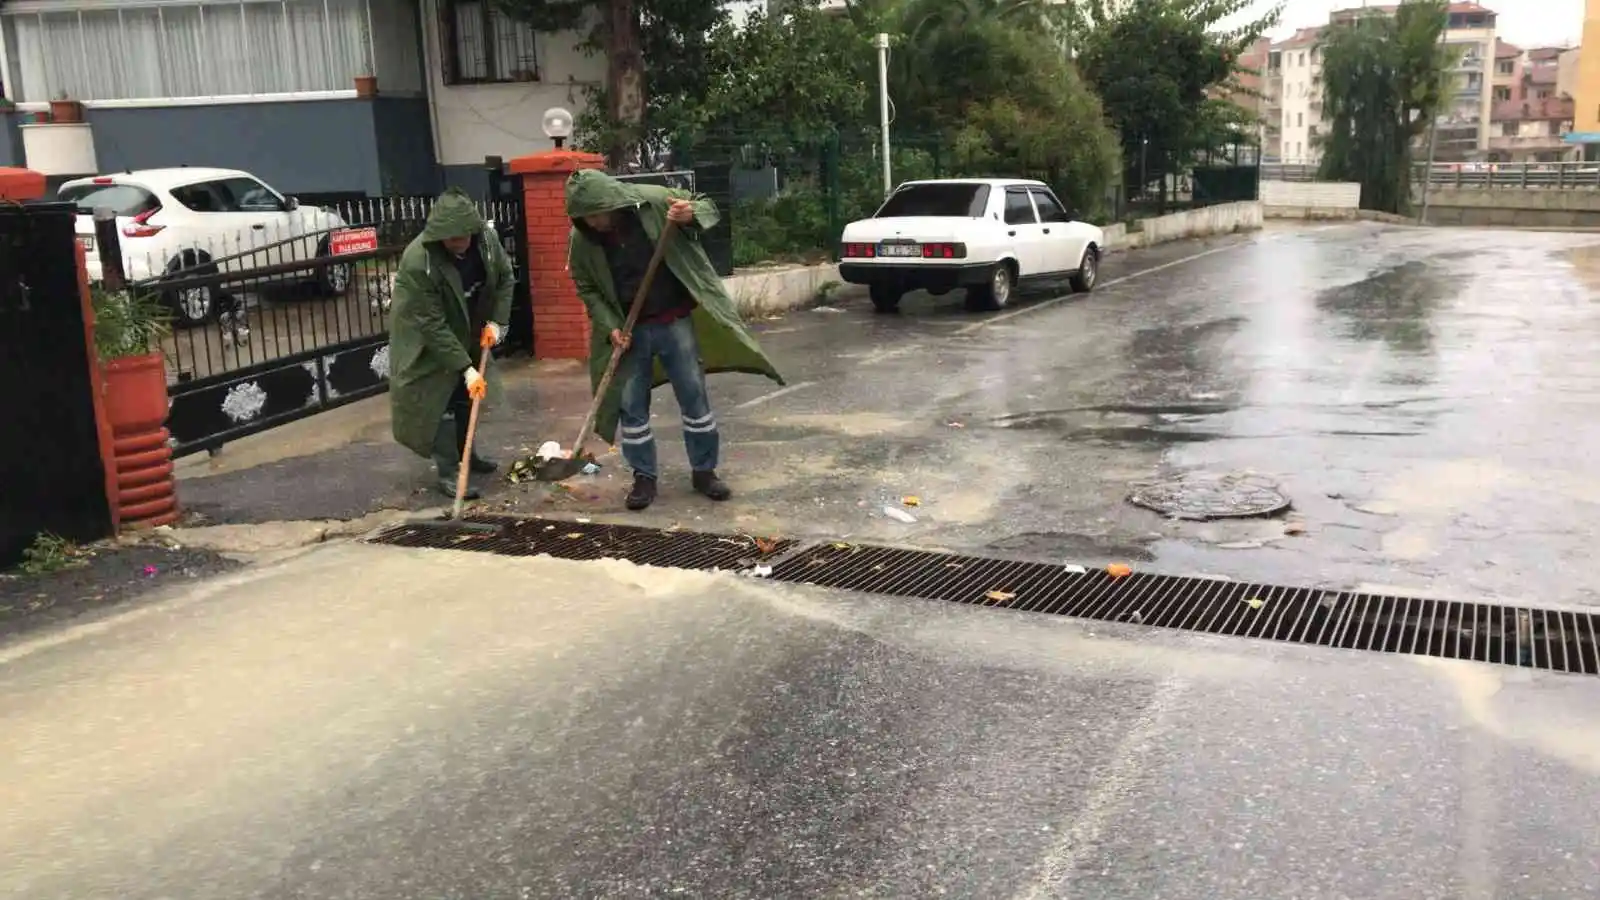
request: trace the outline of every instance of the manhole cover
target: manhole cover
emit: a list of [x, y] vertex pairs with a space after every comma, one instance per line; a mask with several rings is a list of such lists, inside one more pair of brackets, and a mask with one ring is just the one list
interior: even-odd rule
[[1276, 483], [1259, 475], [1237, 474], [1193, 474], [1162, 482], [1137, 487], [1128, 497], [1129, 503], [1178, 519], [1202, 521], [1226, 518], [1246, 518], [1271, 516], [1287, 511], [1291, 505], [1289, 498], [1281, 492]]

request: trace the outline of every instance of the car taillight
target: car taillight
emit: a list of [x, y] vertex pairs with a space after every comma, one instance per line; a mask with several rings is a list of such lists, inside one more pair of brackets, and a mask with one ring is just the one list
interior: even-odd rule
[[872, 243], [844, 243], [843, 248], [842, 257], [847, 258], [874, 258], [876, 255], [876, 245]]
[[958, 259], [965, 258], [967, 254], [967, 249], [964, 243], [923, 243], [922, 248], [922, 255], [924, 259]]
[[134, 216], [132, 221], [121, 230], [124, 237], [137, 238], [154, 236], [163, 230], [164, 226], [149, 224], [148, 220], [155, 214], [162, 210], [159, 206]]

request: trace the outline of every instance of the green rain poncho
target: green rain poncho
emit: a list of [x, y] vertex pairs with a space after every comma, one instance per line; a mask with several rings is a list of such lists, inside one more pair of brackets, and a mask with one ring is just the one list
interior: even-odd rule
[[[566, 211], [575, 220], [570, 239], [569, 269], [577, 290], [588, 311], [591, 325], [589, 364], [592, 388], [596, 388], [610, 357], [609, 333], [623, 325], [633, 298], [618, 298], [601, 243], [581, 222], [581, 217], [624, 209], [635, 210], [648, 237], [658, 241], [672, 200], [681, 199], [693, 201], [696, 228], [680, 230], [669, 246], [664, 263], [698, 302], [692, 318], [705, 373], [741, 372], [766, 376], [781, 385], [785, 382], [745, 326], [703, 248], [699, 245], [699, 233], [714, 226], [720, 218], [714, 202], [681, 191], [653, 185], [624, 183], [599, 171], [586, 170], [575, 173], [566, 186]], [[615, 444], [622, 377], [615, 379], [597, 416], [595, 434]], [[657, 362], [654, 384], [665, 383], [665, 373]]]
[[[481, 216], [469, 194], [452, 187], [435, 202], [422, 233], [403, 252], [396, 275], [390, 332], [390, 397], [392, 433], [399, 443], [424, 457], [430, 456], [440, 420], [465, 368], [479, 365], [479, 346], [457, 268], [439, 241], [478, 233], [486, 278], [478, 302], [486, 304], [487, 320], [505, 327], [510, 316], [515, 273], [497, 235]], [[500, 385], [494, 366], [484, 372], [491, 402], [499, 396]]]

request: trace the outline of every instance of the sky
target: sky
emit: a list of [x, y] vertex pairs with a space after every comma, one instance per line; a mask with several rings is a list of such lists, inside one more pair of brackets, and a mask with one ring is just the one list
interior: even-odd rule
[[[1566, 44], [1577, 45], [1581, 36], [1584, 0], [1476, 0], [1482, 5], [1497, 12], [1497, 34], [1501, 39], [1523, 47], [1554, 46]], [[1275, 38], [1286, 37], [1297, 28], [1325, 24], [1331, 11], [1361, 5], [1361, 0], [1286, 0], [1280, 27], [1270, 34]], [[1273, 0], [1258, 0], [1254, 5], [1257, 14], [1271, 7]], [[1381, 5], [1377, 0], [1371, 5]]]

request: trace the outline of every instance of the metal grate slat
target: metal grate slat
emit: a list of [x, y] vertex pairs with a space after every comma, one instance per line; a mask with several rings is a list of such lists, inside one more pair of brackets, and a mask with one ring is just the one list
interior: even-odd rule
[[468, 520], [505, 525], [498, 535], [470, 535], [422, 524], [394, 526], [372, 539], [372, 543], [520, 556], [548, 555], [573, 560], [616, 558], [647, 565], [702, 570], [748, 570], [756, 564], [771, 564], [773, 581], [1102, 621], [1129, 622], [1167, 629], [1363, 651], [1429, 656], [1600, 676], [1600, 631], [1596, 614], [1135, 572], [1121, 577], [1049, 563], [836, 542], [802, 546], [796, 541], [533, 518], [518, 519], [484, 516]]

